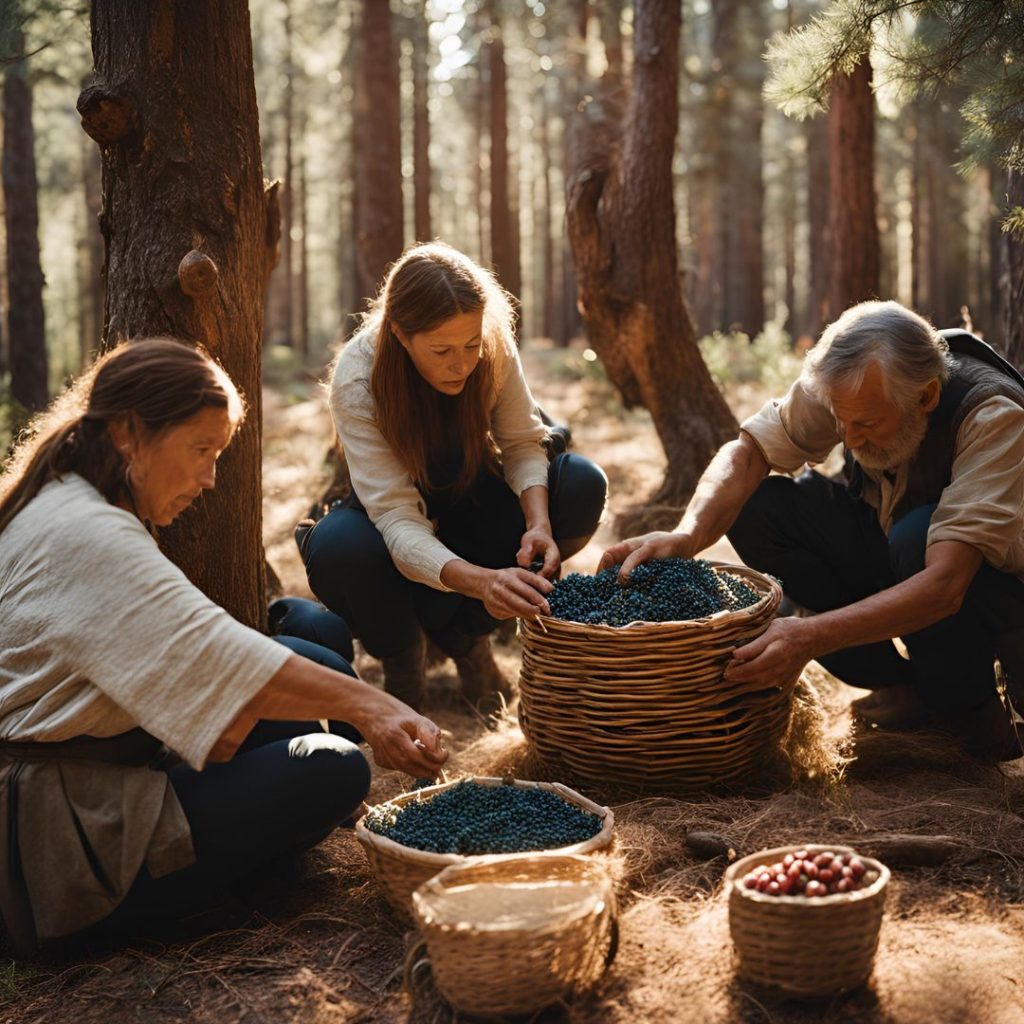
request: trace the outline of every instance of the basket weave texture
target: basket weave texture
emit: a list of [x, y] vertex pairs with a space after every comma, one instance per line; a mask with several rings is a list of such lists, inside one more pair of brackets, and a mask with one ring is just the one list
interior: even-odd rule
[[869, 857], [858, 855], [867, 868], [879, 871], [879, 877], [871, 885], [855, 891], [822, 897], [772, 896], [742, 886], [744, 874], [761, 864], [770, 864], [799, 849], [815, 854], [828, 850], [838, 853], [855, 853], [845, 846], [804, 845], [773, 848], [742, 858], [728, 868], [723, 879], [729, 907], [730, 932], [738, 957], [739, 974], [751, 981], [805, 997], [829, 996], [862, 984], [869, 977], [876, 951], [890, 873], [882, 863]]
[[[558, 1000], [583, 993], [601, 977], [615, 953], [616, 905], [612, 880], [600, 858], [543, 854], [481, 859], [448, 868], [419, 887], [413, 895], [414, 917], [424, 937], [436, 987], [455, 1010], [476, 1015], [507, 1015], [533, 1013]], [[456, 925], [445, 923], [444, 905], [450, 888], [481, 883], [511, 883], [528, 886], [558, 881], [581, 883], [590, 891], [586, 900], [561, 912], [556, 910], [534, 923], [511, 920], [503, 922], [463, 921]]]
[[[407, 919], [411, 916], [411, 895], [417, 887], [449, 866], [465, 864], [474, 859], [458, 854], [442, 854], [412, 849], [366, 828], [364, 817], [356, 823], [356, 837], [362, 844], [371, 868], [384, 890], [390, 904], [400, 917]], [[609, 808], [594, 803], [574, 790], [558, 783], [513, 780], [509, 783], [498, 777], [469, 777], [403, 794], [388, 802], [401, 806], [417, 800], [424, 800], [463, 781], [471, 781], [488, 786], [510, 784], [523, 788], [542, 788], [552, 792], [569, 802], [601, 819], [602, 827], [596, 835], [584, 842], [542, 853], [586, 854], [610, 848], [613, 837], [614, 816]], [[492, 860], [515, 858], [523, 854], [493, 855]]]
[[741, 780], [763, 765], [766, 752], [779, 742], [789, 722], [793, 686], [768, 687], [728, 682], [723, 675], [733, 649], [765, 632], [781, 601], [782, 591], [777, 581], [748, 568], [713, 563], [716, 569], [737, 575], [762, 596], [750, 607], [683, 622], [635, 623], [621, 628], [572, 622], [544, 616], [519, 622], [523, 648], [519, 719], [532, 751], [549, 770], [570, 777], [650, 791], [682, 791]]

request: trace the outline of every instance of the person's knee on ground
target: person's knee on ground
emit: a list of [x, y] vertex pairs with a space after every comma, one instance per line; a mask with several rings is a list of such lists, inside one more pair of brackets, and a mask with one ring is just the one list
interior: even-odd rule
[[549, 468], [549, 489], [553, 535], [564, 561], [584, 548], [599, 526], [606, 504], [608, 489], [607, 476], [597, 464], [575, 453], [562, 453], [553, 459]]
[[343, 618], [317, 602], [297, 597], [285, 597], [272, 602], [268, 610], [268, 623], [270, 634], [300, 638], [330, 649], [348, 662], [354, 661], [354, 650], [352, 632]]

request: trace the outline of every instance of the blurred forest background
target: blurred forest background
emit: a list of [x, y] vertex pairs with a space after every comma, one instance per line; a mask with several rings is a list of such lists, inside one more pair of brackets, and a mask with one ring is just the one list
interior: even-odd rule
[[[622, 112], [634, 73], [634, 7], [622, 0], [250, 0], [264, 176], [280, 179], [281, 255], [271, 276], [264, 315], [265, 368], [321, 370], [391, 260], [411, 241], [439, 237], [496, 269], [503, 284], [521, 300], [522, 335], [564, 346], [583, 336], [574, 257], [566, 227], [567, 195], [582, 161], [573, 134]], [[678, 130], [671, 161], [678, 268], [686, 304], [706, 356], [715, 362], [715, 335], [741, 333], [772, 352], [808, 345], [846, 303], [875, 294], [914, 306], [941, 327], [966, 323], [998, 347], [1013, 350], [1013, 294], [1020, 295], [1020, 244], [1002, 228], [1009, 209], [1006, 147], [966, 148], [979, 123], [970, 117], [975, 78], [960, 74], [970, 62], [953, 54], [945, 81], [933, 76], [924, 92], [901, 88], [893, 37], [905, 48], [936, 28], [927, 8], [1008, 8], [1005, 4], [846, 4], [864, 9], [919, 8], [876, 28], [869, 45], [875, 92], [840, 132], [829, 130], [837, 109], [801, 120], [780, 111], [806, 113], [814, 83], [807, 53], [783, 54], [805, 79], [794, 86], [777, 75], [766, 99], [768, 41], [837, 7], [823, 0], [683, 0], [678, 49]], [[0, 0], [5, 9], [3, 162], [5, 257], [0, 266], [0, 380], [9, 429], [92, 357], [104, 337], [103, 242], [98, 223], [102, 194], [100, 150], [81, 128], [75, 103], [93, 68], [88, 8], [55, 0]], [[843, 164], [866, 170], [874, 195], [845, 223], [836, 220], [835, 193], [859, 202]], [[866, 59], [849, 79], [869, 89]], [[849, 253], [862, 254], [868, 267], [844, 266]], [[836, 271], [857, 279], [836, 290]]]

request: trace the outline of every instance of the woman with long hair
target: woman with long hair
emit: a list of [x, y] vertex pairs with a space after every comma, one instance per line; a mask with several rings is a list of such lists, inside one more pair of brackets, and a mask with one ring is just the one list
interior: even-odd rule
[[[314, 845], [358, 808], [369, 786], [369, 768], [357, 744], [366, 738], [379, 764], [429, 776], [444, 759], [436, 726], [393, 698], [359, 681], [339, 655], [300, 639], [273, 640], [240, 624], [203, 595], [159, 550], [154, 536], [215, 483], [216, 463], [244, 415], [243, 400], [226, 374], [204, 351], [183, 342], [162, 338], [128, 342], [103, 357], [36, 420], [0, 475], [0, 914], [4, 933], [17, 954], [29, 954], [43, 941], [75, 933], [113, 915], [123, 920], [195, 909], [252, 867]], [[330, 720], [328, 734], [316, 722]]]
[[351, 473], [352, 496], [299, 536], [311, 589], [327, 608], [344, 618], [370, 654], [382, 660], [387, 691], [416, 707], [421, 699], [425, 672], [425, 634], [456, 661], [465, 697], [475, 702], [511, 692], [494, 664], [488, 636], [502, 619], [548, 612], [546, 597], [564, 559], [582, 549], [599, 524], [608, 483], [601, 469], [581, 456], [562, 452], [549, 460], [545, 445], [548, 434], [525, 379], [513, 335], [513, 314], [509, 297], [488, 273], [463, 254], [441, 243], [412, 246], [392, 267], [382, 289], [356, 336], [345, 346], [333, 370], [329, 406]]

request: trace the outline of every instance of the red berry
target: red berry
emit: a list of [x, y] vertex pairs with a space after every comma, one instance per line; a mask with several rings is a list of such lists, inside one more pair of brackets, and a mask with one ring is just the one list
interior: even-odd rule
[[786, 875], [778, 877], [777, 883], [779, 887], [780, 893], [784, 895], [789, 893], [793, 887], [795, 881]]
[[818, 868], [812, 861], [804, 861], [804, 871], [803, 873], [807, 875], [808, 879], [815, 880], [818, 876]]
[[756, 885], [757, 890], [764, 893], [767, 889], [770, 882], [770, 878], [767, 874], [759, 876]]
[[787, 853], [783, 859], [783, 865], [787, 870], [794, 862], [795, 858], [792, 853]]
[[852, 867], [848, 866], [843, 866], [840, 873], [842, 877], [849, 878], [851, 879], [855, 877]]
[[856, 857], [849, 860], [848, 865], [852, 872], [854, 877], [858, 879], [864, 875], [866, 868], [862, 860]]
[[800, 877], [802, 873], [802, 863], [795, 861], [788, 869], [787, 872], [788, 877], [795, 879]]
[[819, 871], [819, 878], [821, 882], [827, 884], [833, 881], [835, 876], [833, 870], [827, 866]]
[[814, 858], [814, 862], [819, 869], [827, 868], [831, 863], [834, 858], [832, 854], [828, 853], [821, 853]]
[[767, 887], [766, 892], [770, 895], [776, 896], [780, 894], [781, 890], [779, 883], [775, 881], [771, 881]]
[[843, 863], [847, 865], [851, 863], [851, 858], [852, 860], [853, 855], [849, 853], [845, 853], [842, 857]]
[[809, 897], [817, 897], [824, 893], [825, 887], [820, 882], [813, 880], [808, 882], [806, 889], [806, 895]]
[[844, 864], [841, 858], [837, 857], [832, 860], [829, 866], [835, 875], [839, 875], [844, 867]]
[[854, 884], [850, 878], [841, 878], [836, 886], [836, 891], [842, 893], [850, 891], [854, 888]]
[[808, 852], [805, 848], [794, 853], [794, 859], [799, 860], [806, 860], [808, 856]]
[[783, 873], [785, 869], [782, 862], [777, 862], [772, 864], [769, 870], [772, 875]]
[[744, 887], [748, 889], [754, 889], [757, 885], [757, 878], [753, 874], [749, 874], [744, 877], [743, 882]]

